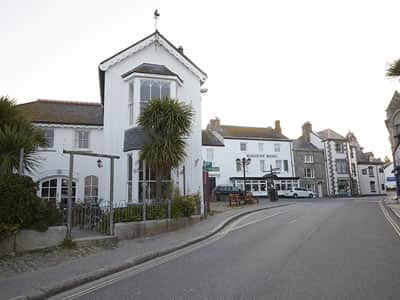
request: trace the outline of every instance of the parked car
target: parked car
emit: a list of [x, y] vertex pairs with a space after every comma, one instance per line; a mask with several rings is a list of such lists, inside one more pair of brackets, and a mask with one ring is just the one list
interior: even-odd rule
[[214, 191], [216, 201], [220, 201], [227, 197], [230, 194], [240, 194], [241, 192], [239, 188], [234, 186], [224, 185], [220, 185], [216, 187]]
[[303, 188], [296, 188], [286, 191], [284, 191], [283, 194], [284, 197], [301, 198], [313, 198], [315, 197], [315, 193], [312, 191], [307, 190]]

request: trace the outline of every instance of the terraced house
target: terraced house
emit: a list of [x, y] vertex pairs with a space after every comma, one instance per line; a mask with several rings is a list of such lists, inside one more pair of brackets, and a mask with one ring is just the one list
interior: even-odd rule
[[[164, 178], [164, 182], [173, 182], [183, 194], [198, 193], [202, 196], [201, 116], [201, 87], [208, 76], [184, 54], [182, 47], [176, 47], [160, 33], [156, 31], [150, 35], [103, 61], [99, 65], [100, 103], [90, 103], [41, 100], [19, 105], [19, 109], [29, 116], [34, 124], [44, 130], [49, 143], [48, 147], [39, 151], [43, 162], [39, 169], [32, 175], [33, 179], [39, 182], [41, 197], [57, 203], [65, 202], [67, 197], [68, 157], [62, 153], [63, 149], [118, 155], [120, 159], [115, 162], [115, 177], [114, 200], [124, 202], [139, 202], [146, 198], [154, 197], [155, 183], [154, 173], [139, 162], [139, 152], [147, 137], [137, 125], [139, 114], [146, 106], [150, 99], [166, 97], [175, 98], [193, 107], [194, 115], [191, 135], [187, 137], [187, 157], [183, 163]], [[86, 201], [92, 199], [103, 199], [107, 201], [109, 193], [109, 162], [100, 159], [76, 156], [73, 178], [73, 193], [75, 201]]]
[[312, 131], [312, 124], [309, 122], [305, 122], [302, 127], [302, 136], [293, 142], [293, 149], [296, 173], [300, 180], [300, 185], [301, 187], [314, 192], [316, 196], [320, 197], [328, 195], [327, 188], [325, 154], [323, 149], [320, 149], [311, 143], [310, 138], [310, 134]]

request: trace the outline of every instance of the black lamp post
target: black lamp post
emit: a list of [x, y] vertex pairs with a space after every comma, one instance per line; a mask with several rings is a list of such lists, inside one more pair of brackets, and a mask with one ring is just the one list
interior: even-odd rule
[[244, 191], [244, 195], [245, 195], [247, 191], [246, 188], [246, 182], [245, 184], [246, 178], [246, 173], [245, 168], [246, 170], [246, 165], [249, 165], [252, 159], [243, 157], [242, 159], [238, 158], [236, 160], [237, 165], [241, 165], [243, 169], [243, 175]]

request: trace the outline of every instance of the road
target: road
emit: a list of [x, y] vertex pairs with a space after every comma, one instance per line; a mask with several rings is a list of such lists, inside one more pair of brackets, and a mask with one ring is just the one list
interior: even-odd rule
[[255, 213], [235, 222], [214, 238], [180, 251], [174, 254], [78, 288], [53, 298], [56, 299], [252, 299], [400, 299], [400, 237], [386, 219], [380, 207], [378, 198], [311, 201], [304, 201], [294, 205]]

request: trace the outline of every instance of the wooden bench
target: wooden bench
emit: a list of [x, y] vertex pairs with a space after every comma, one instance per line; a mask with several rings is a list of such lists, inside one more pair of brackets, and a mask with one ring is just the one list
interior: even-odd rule
[[232, 205], [240, 206], [241, 202], [241, 198], [239, 194], [229, 194], [229, 206], [234, 206]]
[[254, 195], [250, 192], [249, 192], [247, 193], [246, 194], [244, 198], [244, 204], [252, 204], [256, 201], [258, 205], [259, 203], [259, 199], [252, 196]]

